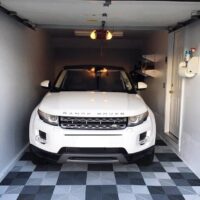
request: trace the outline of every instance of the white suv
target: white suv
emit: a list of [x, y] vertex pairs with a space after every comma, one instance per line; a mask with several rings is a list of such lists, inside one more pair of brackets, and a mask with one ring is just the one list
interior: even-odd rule
[[[147, 164], [152, 162], [153, 158], [156, 133], [155, 119], [153, 113], [143, 100], [136, 92], [136, 88], [132, 83], [128, 75], [123, 68], [115, 67], [93, 66], [73, 66], [69, 67], [64, 67], [53, 85], [48, 81], [43, 81], [40, 86], [49, 88], [49, 92], [45, 96], [41, 102], [34, 110], [31, 117], [29, 135], [33, 163], [42, 163], [45, 161], [55, 161], [60, 163], [67, 162], [88, 162], [97, 163], [116, 162], [131, 163], [140, 160]], [[144, 88], [145, 84], [139, 83], [138, 89]]]

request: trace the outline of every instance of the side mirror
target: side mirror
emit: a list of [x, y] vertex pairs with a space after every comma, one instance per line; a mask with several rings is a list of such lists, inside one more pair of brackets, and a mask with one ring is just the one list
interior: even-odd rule
[[50, 81], [49, 80], [45, 80], [41, 82], [40, 85], [41, 87], [45, 88], [49, 88], [50, 86]]
[[147, 88], [147, 84], [143, 82], [138, 82], [138, 87], [137, 88], [138, 90], [142, 90]]

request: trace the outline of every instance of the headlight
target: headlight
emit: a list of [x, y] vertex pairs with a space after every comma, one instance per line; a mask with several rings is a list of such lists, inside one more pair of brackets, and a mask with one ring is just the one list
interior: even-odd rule
[[148, 111], [144, 113], [139, 115], [133, 116], [128, 118], [128, 126], [132, 126], [130, 127], [138, 125], [142, 123], [147, 119], [148, 115]]
[[59, 121], [58, 118], [58, 116], [48, 114], [43, 112], [39, 110], [38, 109], [38, 114], [41, 120], [42, 120], [47, 123], [52, 125], [57, 126]]

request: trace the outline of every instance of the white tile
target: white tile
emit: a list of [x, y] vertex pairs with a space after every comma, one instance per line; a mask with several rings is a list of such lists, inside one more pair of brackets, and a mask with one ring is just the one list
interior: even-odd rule
[[151, 186], [161, 186], [161, 185], [158, 179], [149, 178], [145, 178], [144, 181], [146, 185]]
[[117, 185], [118, 194], [119, 193], [133, 193], [131, 185]]
[[143, 185], [133, 185], [135, 186], [131, 186], [134, 194], [150, 194], [148, 189], [147, 186]]
[[17, 200], [17, 199], [19, 195], [20, 194], [5, 194], [1, 196], [1, 200]]
[[170, 177], [168, 173], [164, 172], [154, 172], [156, 178], [161, 179], [170, 179]]
[[8, 188], [10, 186], [4, 186], [0, 185], [0, 195], [5, 193], [5, 192]]
[[198, 195], [184, 195], [182, 196], [186, 199], [184, 200], [200, 200], [200, 196]]
[[192, 188], [194, 189], [196, 193], [200, 195], [200, 186], [193, 186]]
[[136, 198], [134, 194], [132, 194], [120, 193], [119, 195], [118, 193], [119, 200], [136, 200]]

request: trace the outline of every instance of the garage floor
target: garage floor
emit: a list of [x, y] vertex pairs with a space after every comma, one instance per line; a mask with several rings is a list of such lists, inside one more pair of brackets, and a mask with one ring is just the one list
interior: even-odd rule
[[111, 200], [172, 200], [200, 200], [200, 180], [192, 172], [169, 148], [163, 141], [157, 139], [156, 152], [153, 165], [145, 166], [134, 164], [129, 165], [115, 164], [100, 164], [96, 165], [92, 164], [73, 164], [34, 166], [30, 160], [29, 152], [26, 152], [22, 158], [0, 184], [0, 199], [11, 200], [15, 199], [24, 200], [46, 200], [50, 199], [55, 200]]

